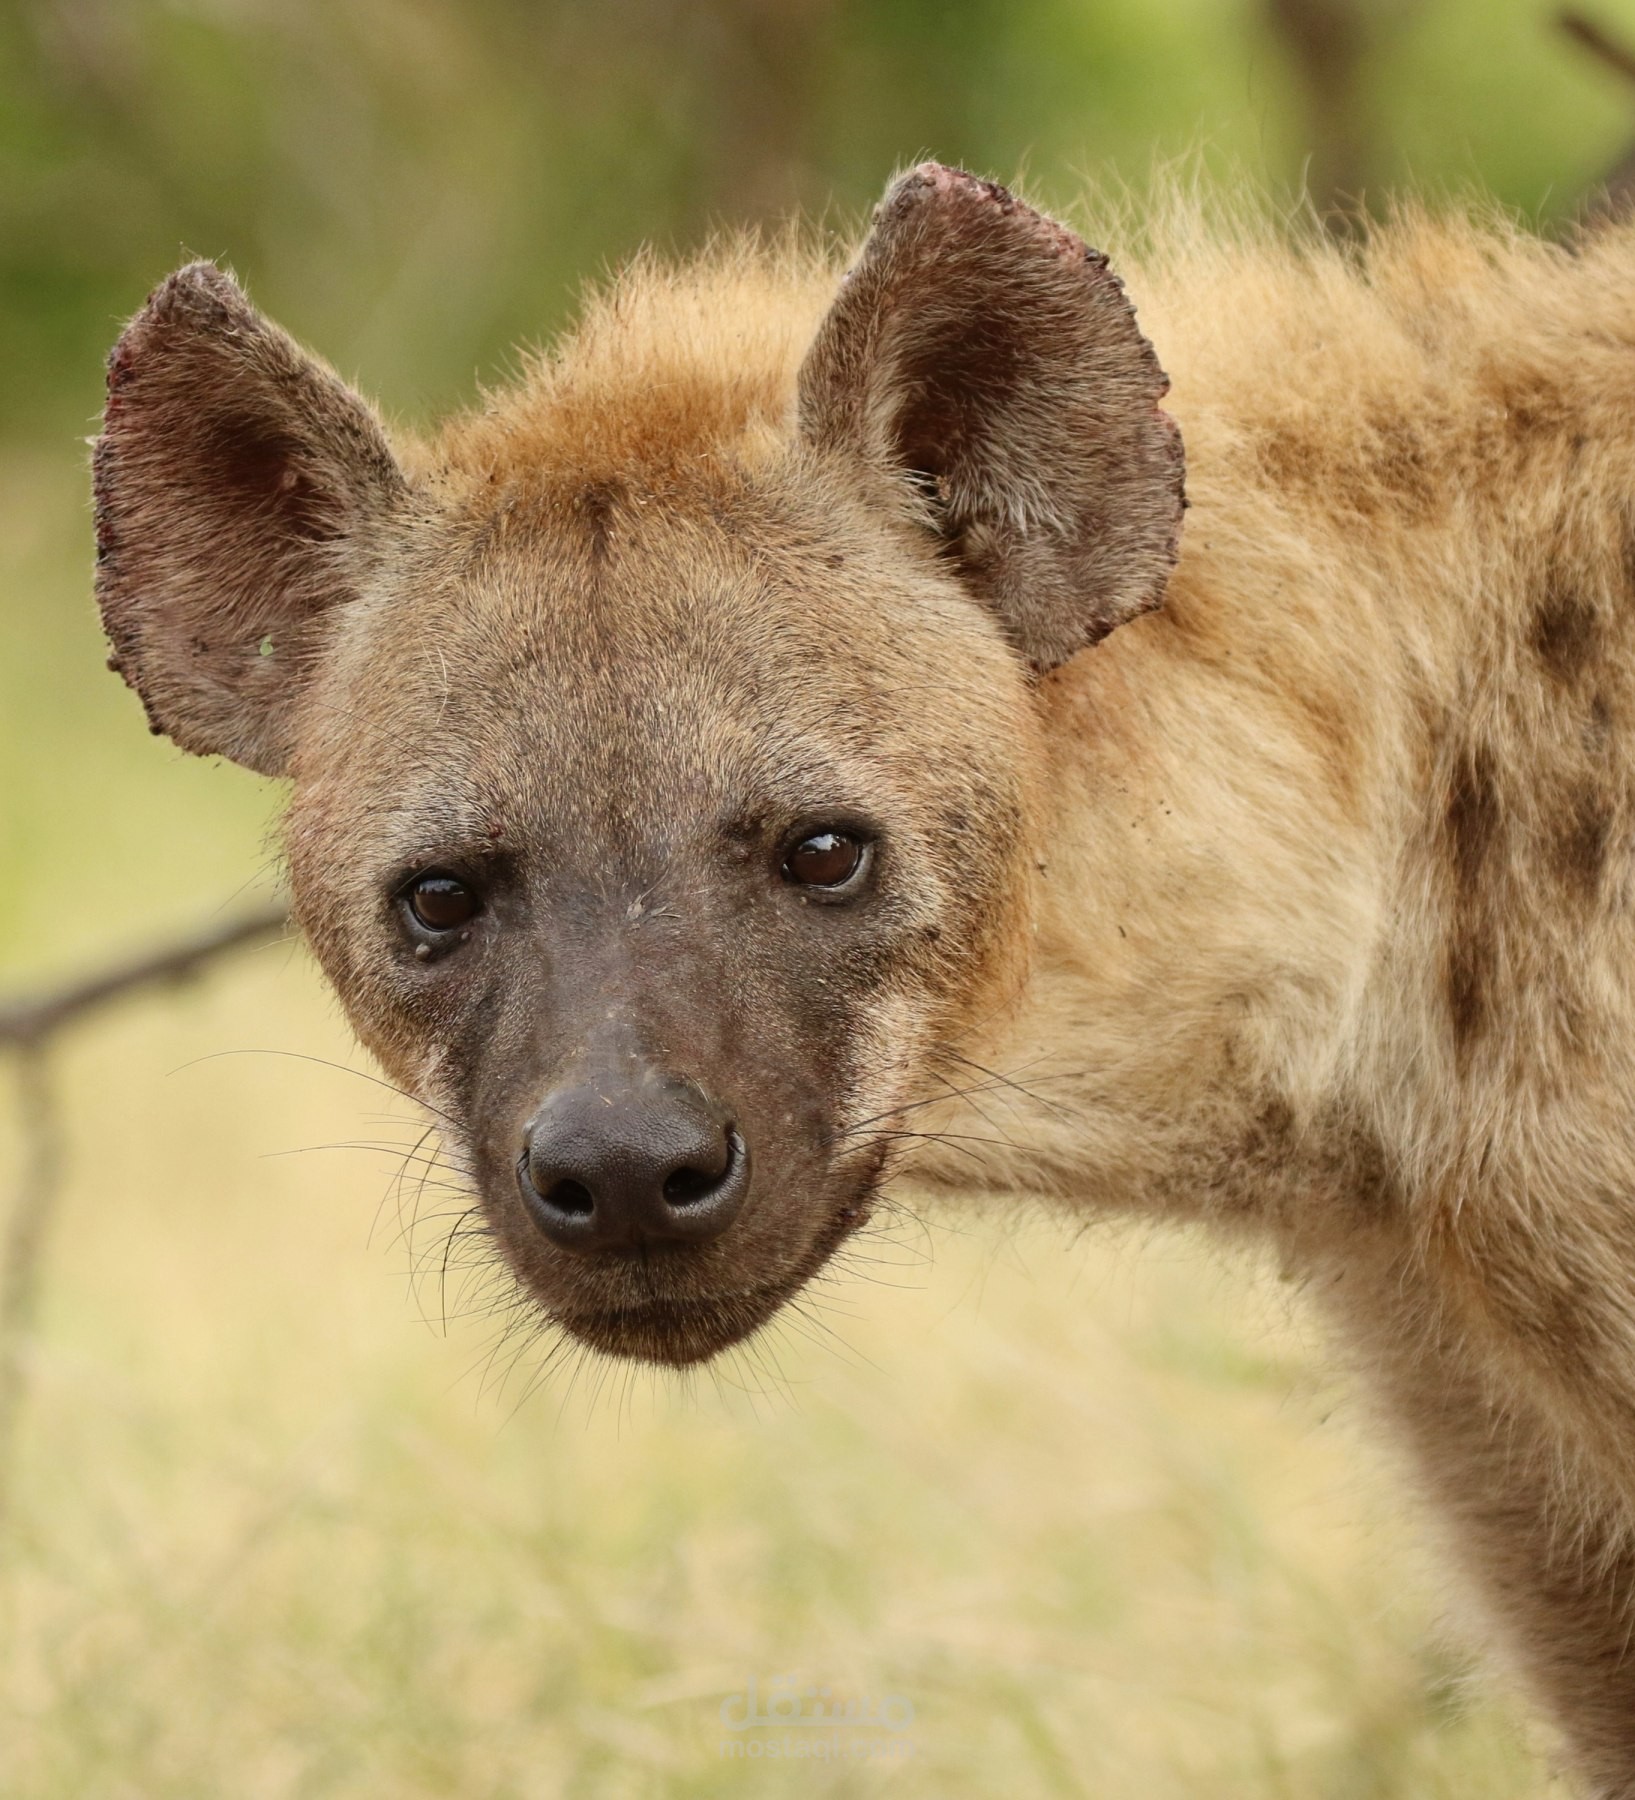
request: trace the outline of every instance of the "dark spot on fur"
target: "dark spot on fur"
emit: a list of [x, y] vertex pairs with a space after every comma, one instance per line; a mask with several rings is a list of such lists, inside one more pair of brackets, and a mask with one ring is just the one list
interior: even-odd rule
[[1529, 444], [1543, 440], [1556, 441], [1568, 436], [1576, 421], [1575, 410], [1559, 384], [1537, 373], [1504, 370], [1493, 372], [1490, 383], [1490, 390], [1504, 414], [1509, 433], [1518, 443]]
[[1446, 484], [1436, 466], [1436, 455], [1427, 434], [1415, 421], [1393, 410], [1376, 406], [1367, 416], [1369, 431], [1358, 454], [1336, 458], [1331, 437], [1318, 430], [1303, 429], [1282, 419], [1268, 429], [1257, 445], [1262, 468], [1271, 485], [1309, 493], [1335, 513], [1369, 517], [1386, 508], [1422, 520], [1446, 503]]
[[1457, 762], [1451, 779], [1446, 817], [1447, 836], [1456, 884], [1467, 895], [1477, 888], [1499, 825], [1499, 803], [1492, 760], [1485, 748], [1477, 747], [1467, 750]]
[[1593, 788], [1584, 787], [1574, 794], [1566, 810], [1556, 842], [1555, 868], [1565, 885], [1586, 896], [1595, 895], [1605, 865], [1612, 828], [1612, 818], [1606, 802]]
[[1345, 1177], [1344, 1190], [1351, 1195], [1362, 1212], [1373, 1217], [1381, 1217], [1396, 1209], [1401, 1201], [1400, 1187], [1387, 1148], [1376, 1131], [1361, 1123], [1354, 1122], [1340, 1138], [1340, 1167]]
[[1598, 757], [1606, 754], [1610, 745], [1612, 729], [1611, 709], [1604, 695], [1598, 693], [1592, 699], [1582, 732], [1583, 747], [1587, 753]]
[[[1271, 1095], [1264, 1099], [1227, 1155], [1217, 1163], [1213, 1157], [1198, 1173], [1200, 1195], [1209, 1213], [1218, 1218], [1233, 1214], [1257, 1214], [1265, 1207], [1268, 1188], [1280, 1185], [1297, 1161], [1303, 1162], [1293, 1110], [1281, 1096]], [[1229, 1064], [1235, 1059], [1230, 1041], [1225, 1047]]]
[[1485, 1024], [1488, 1002], [1488, 957], [1482, 941], [1460, 935], [1455, 936], [1449, 948], [1445, 978], [1446, 997], [1457, 1051], [1462, 1058]]
[[1271, 484], [1277, 487], [1324, 487], [1327, 483], [1327, 448], [1316, 438], [1280, 422], [1261, 437], [1257, 446], [1261, 468]]
[[1373, 474], [1380, 482], [1423, 513], [1436, 497], [1436, 486], [1431, 466], [1431, 458], [1420, 430], [1403, 415], [1380, 412], [1373, 418], [1374, 440]]
[[1449, 862], [1454, 886], [1444, 984], [1457, 1061], [1462, 1065], [1488, 1019], [1495, 952], [1484, 885], [1493, 878], [1493, 852], [1502, 821], [1496, 770], [1490, 753], [1482, 746], [1466, 746], [1457, 756], [1449, 779], [1445, 824]]
[[1268, 1208], [1283, 1204], [1274, 1195], [1299, 1194], [1302, 1206], [1319, 1193], [1326, 1203], [1369, 1217], [1380, 1217], [1400, 1204], [1400, 1189], [1387, 1150], [1371, 1127], [1345, 1110], [1329, 1110], [1302, 1120], [1281, 1095], [1266, 1095], [1224, 1161], [1202, 1173], [1199, 1188], [1213, 1217], [1239, 1213], [1265, 1217]]
[[1278, 1149], [1285, 1145], [1293, 1134], [1295, 1121], [1292, 1109], [1282, 1097], [1274, 1097], [1265, 1104], [1256, 1116], [1253, 1135], [1255, 1140], [1272, 1149]]
[[1546, 593], [1534, 617], [1530, 637], [1531, 646], [1550, 675], [1564, 685], [1575, 681], [1595, 655], [1600, 628], [1594, 607], [1566, 582], [1560, 571], [1552, 571]]

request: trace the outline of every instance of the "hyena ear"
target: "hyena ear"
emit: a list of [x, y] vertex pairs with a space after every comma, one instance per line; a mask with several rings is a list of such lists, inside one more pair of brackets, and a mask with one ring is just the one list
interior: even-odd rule
[[376, 418], [361, 399], [255, 310], [232, 279], [209, 263], [196, 263], [168, 277], [125, 330], [109, 358], [104, 428], [94, 450], [99, 606], [115, 652], [110, 663], [140, 695], [153, 727], [192, 752], [223, 755], [268, 775], [288, 771], [299, 692], [321, 653], [331, 613], [355, 595], [385, 525], [407, 490]]
[[998, 186], [942, 165], [926, 164], [895, 181], [877, 210], [870, 234], [804, 361], [799, 380], [800, 427], [814, 445], [851, 454], [919, 489], [936, 528], [971, 586], [996, 611], [1019, 650], [1043, 671], [1159, 603], [1176, 556], [1183, 508], [1183, 458], [1178, 428], [1158, 406], [1169, 385], [1106, 258]]

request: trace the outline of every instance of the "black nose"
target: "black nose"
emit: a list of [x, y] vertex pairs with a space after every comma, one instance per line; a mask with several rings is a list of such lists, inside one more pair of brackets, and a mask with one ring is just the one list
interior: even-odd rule
[[519, 1173], [521, 1193], [531, 1217], [548, 1238], [564, 1247], [589, 1253], [652, 1244], [702, 1244], [724, 1233], [741, 1208], [749, 1185], [749, 1151], [741, 1135], [691, 1082], [654, 1077], [618, 1082], [591, 1082], [552, 1093], [528, 1127]]

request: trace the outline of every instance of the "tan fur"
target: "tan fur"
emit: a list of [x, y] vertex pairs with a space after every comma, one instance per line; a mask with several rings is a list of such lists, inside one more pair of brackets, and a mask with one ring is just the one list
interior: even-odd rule
[[[419, 782], [479, 833], [491, 811], [503, 829], [557, 811], [539, 760], [488, 720], [526, 712], [537, 676], [615, 620], [635, 674], [622, 673], [583, 715], [615, 748], [582, 798], [640, 781], [632, 758], [694, 755], [689, 736], [654, 739], [651, 719], [707, 719], [694, 770], [676, 775], [668, 805], [734, 752], [735, 715], [678, 672], [691, 652], [690, 603], [673, 595], [724, 591], [722, 628], [758, 670], [825, 667], [825, 643], [852, 720], [901, 732], [854, 764], [921, 833], [920, 935], [860, 1033], [848, 1114], [925, 1134], [890, 1156], [947, 1189], [999, 1183], [1069, 1206], [1201, 1222], [1270, 1243], [1336, 1327], [1415, 1460], [1493, 1621], [1494, 1640], [1563, 1732], [1587, 1793], [1635, 1797], [1635, 230], [1615, 228], [1578, 254], [1502, 224], [1403, 215], [1361, 252], [1202, 223], [1179, 206], [1142, 234], [1158, 247], [1115, 259], [1172, 379], [1192, 510], [1164, 606], [1033, 682], [949, 602], [948, 564], [915, 547], [913, 507], [888, 520], [878, 471], [799, 447], [797, 373], [834, 293], [838, 269], [820, 255], [734, 248], [678, 270], [637, 264], [517, 389], [401, 451], [422, 525], [411, 557], [351, 609], [302, 702], [292, 831], [297, 900], [352, 1012], [392, 1072], [450, 1110], [435, 1009], [378, 997], [379, 930], [364, 875], [344, 859]], [[1004, 761], [951, 811], [995, 821], [1014, 808], [1016, 842], [943, 861], [939, 811], [982, 755]], [[446, 731], [478, 747], [457, 783], [431, 753], [392, 761], [408, 720], [442, 704]], [[1007, 1135], [972, 1163], [970, 1103], [943, 1094], [1007, 1076]], [[796, 706], [796, 685], [758, 725], [763, 738]], [[557, 1276], [517, 1262], [548, 1304]], [[640, 712], [628, 696], [665, 693], [667, 712]], [[546, 565], [548, 602], [517, 571]]]
[[1406, 1437], [1521, 1671], [1567, 1732], [1594, 1793], [1635, 1794], [1635, 889], [1635, 234], [1607, 234], [1577, 256], [1504, 229], [1408, 217], [1377, 236], [1360, 267], [1335, 249], [1183, 238], [1130, 284], [1173, 373], [1193, 510], [1165, 609], [1062, 670], [1045, 692], [1055, 816], [1030, 1007], [977, 1056], [1051, 1097], [1031, 1120], [1032, 1182], [1072, 1203], [1189, 1217], [1265, 1234], [1332, 1315]]

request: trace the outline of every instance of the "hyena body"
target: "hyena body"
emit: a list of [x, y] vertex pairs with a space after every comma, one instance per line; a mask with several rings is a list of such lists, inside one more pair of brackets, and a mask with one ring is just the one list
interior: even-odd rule
[[[450, 1133], [517, 1279], [566, 1330], [610, 1353], [687, 1363], [750, 1334], [862, 1227], [886, 1178], [1041, 1192], [1064, 1206], [1195, 1220], [1269, 1241], [1326, 1310], [1411, 1452], [1508, 1653], [1596, 1795], [1635, 1795], [1635, 505], [1635, 234], [1614, 230], [1569, 254], [1506, 230], [1403, 221], [1361, 255], [1212, 241], [1189, 226], [1136, 282], [1143, 322], [1177, 378], [1172, 396], [1103, 259], [996, 188], [931, 165], [895, 186], [845, 281], [819, 257], [739, 251], [678, 272], [636, 267], [526, 381], [425, 444], [389, 443], [365, 406], [202, 266], [171, 278], [119, 342], [98, 461], [101, 597], [118, 665], [178, 742], [294, 778], [288, 839], [297, 912], [365, 1041]], [[1179, 425], [1191, 508], [1179, 562]], [[971, 1102], [1003, 1093], [1003, 1142]]]

